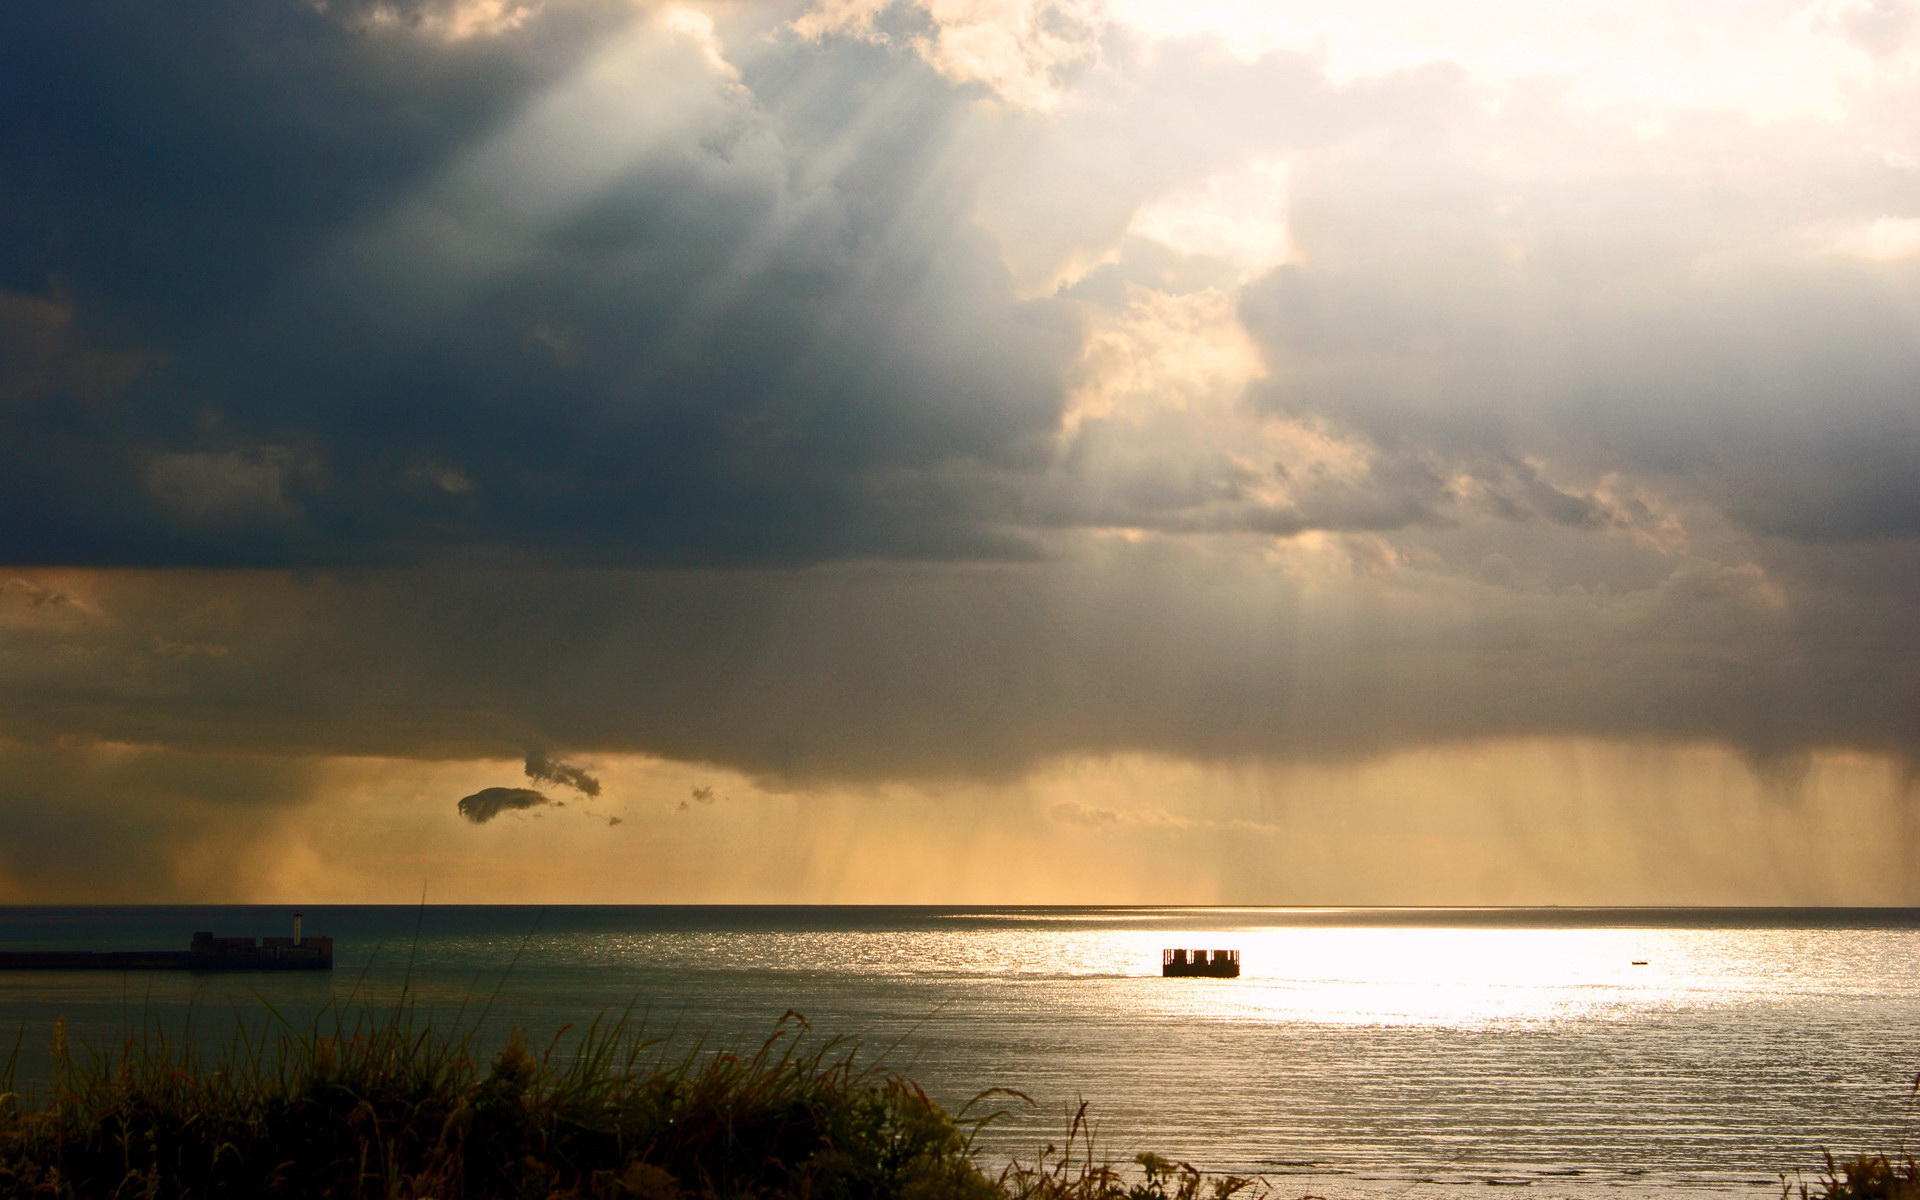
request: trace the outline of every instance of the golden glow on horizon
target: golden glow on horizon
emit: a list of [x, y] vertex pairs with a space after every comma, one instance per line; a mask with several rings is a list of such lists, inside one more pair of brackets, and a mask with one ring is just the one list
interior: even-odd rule
[[[180, 755], [138, 747], [68, 748], [45, 768], [89, 775], [107, 804], [115, 786], [162, 788], [146, 808], [162, 808], [180, 827], [151, 849], [165, 860], [163, 879], [130, 880], [131, 892], [93, 878], [51, 891], [0, 880], [0, 900], [158, 900], [286, 902], [430, 902], [1244, 904], [1914, 903], [1908, 782], [1892, 760], [1842, 751], [1817, 754], [1794, 770], [1758, 771], [1737, 753], [1712, 746], [1532, 739], [1405, 751], [1347, 765], [1209, 766], [1141, 755], [1056, 761], [1006, 784], [768, 787], [736, 774], [630, 755], [589, 760], [606, 787], [597, 799], [549, 788], [564, 805], [472, 825], [454, 814], [454, 800], [479, 788], [520, 783], [518, 761], [422, 762], [382, 759], [283, 760], [265, 756]], [[295, 791], [272, 804], [187, 801], [165, 793], [224, 773]], [[136, 827], [145, 817], [137, 801], [125, 810]]]

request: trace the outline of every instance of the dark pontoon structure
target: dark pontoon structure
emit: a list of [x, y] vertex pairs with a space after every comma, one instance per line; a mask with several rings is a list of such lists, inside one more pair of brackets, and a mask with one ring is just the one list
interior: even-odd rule
[[1163, 953], [1163, 976], [1190, 976], [1224, 978], [1237, 978], [1240, 973], [1239, 951], [1235, 950], [1203, 950], [1165, 949]]

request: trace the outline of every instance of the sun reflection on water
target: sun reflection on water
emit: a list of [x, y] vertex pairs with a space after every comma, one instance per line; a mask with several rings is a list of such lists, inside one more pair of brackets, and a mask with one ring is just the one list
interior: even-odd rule
[[[1105, 1001], [1149, 1016], [1232, 1021], [1460, 1026], [1584, 1019], [1625, 1019], [1672, 1008], [1722, 1005], [1758, 990], [1844, 991], [1857, 987], [1857, 974], [1844, 964], [1823, 962], [1824, 940], [1809, 937], [1805, 952], [1782, 962], [1774, 930], [1767, 950], [1744, 945], [1750, 937], [1737, 930], [1635, 928], [1303, 927], [1077, 929], [1043, 928], [956, 931], [943, 937], [920, 931], [841, 941], [829, 957], [847, 956], [870, 971], [1111, 981]], [[1243, 975], [1234, 980], [1160, 978], [1160, 951], [1173, 947], [1240, 950]], [[787, 961], [816, 960], [826, 946], [788, 946]]]
[[1485, 929], [1371, 928], [1262, 930], [1220, 935], [1219, 944], [1242, 950], [1243, 976], [1236, 981], [1207, 981], [1170, 998], [1172, 1008], [1233, 1020], [1460, 1025], [1605, 1016], [1609, 1010], [1640, 1011], [1686, 1002], [1691, 994], [1705, 990], [1703, 975], [1724, 975], [1717, 965], [1702, 961], [1665, 932]]

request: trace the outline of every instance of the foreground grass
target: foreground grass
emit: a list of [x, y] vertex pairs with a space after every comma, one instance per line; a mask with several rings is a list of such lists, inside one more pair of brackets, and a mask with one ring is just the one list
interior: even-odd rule
[[1816, 1185], [1787, 1189], [1783, 1200], [1791, 1200], [1797, 1190], [1798, 1200], [1920, 1200], [1920, 1163], [1910, 1156], [1864, 1155], [1839, 1162], [1828, 1156], [1825, 1173]]
[[[446, 1036], [403, 1004], [391, 1012], [253, 1038], [242, 1032], [211, 1062], [155, 1033], [129, 1039], [113, 1054], [69, 1047], [56, 1027], [52, 1094], [37, 1104], [11, 1091], [11, 1060], [0, 1062], [0, 1197], [96, 1198], [332, 1197], [365, 1200], [1225, 1200], [1273, 1200], [1267, 1188], [1143, 1154], [1126, 1174], [1095, 1154], [1082, 1107], [1059, 1145], [988, 1175], [974, 1154], [973, 1138], [992, 1118], [945, 1112], [908, 1079], [861, 1063], [849, 1043], [808, 1039], [804, 1022], [790, 1014], [757, 1052], [691, 1054], [666, 1062], [634, 1026], [619, 1020], [565, 1030], [537, 1051], [518, 1033], [489, 1055], [476, 1054], [473, 1035]], [[1819, 1181], [1783, 1189], [1783, 1200], [1920, 1200], [1920, 1163], [1904, 1155], [1829, 1160]], [[995, 1090], [969, 1108], [1019, 1094]]]
[[641, 1200], [882, 1200], [1222, 1200], [1248, 1186], [1242, 1179], [1204, 1179], [1195, 1169], [1143, 1154], [1132, 1177], [1096, 1159], [1081, 1113], [1058, 1148], [989, 1176], [976, 1162], [972, 1141], [987, 1119], [956, 1119], [896, 1074], [858, 1064], [850, 1045], [804, 1037], [804, 1022], [790, 1017], [756, 1053], [696, 1053], [666, 1063], [653, 1056], [658, 1047], [623, 1020], [566, 1030], [538, 1051], [517, 1033], [490, 1055], [477, 1054], [472, 1035], [446, 1036], [403, 1005], [391, 1013], [253, 1039], [242, 1033], [211, 1063], [156, 1033], [130, 1039], [114, 1054], [71, 1049], [56, 1029], [53, 1090], [43, 1104], [0, 1094], [0, 1197], [329, 1197], [398, 1200], [580, 1200], [623, 1197]]

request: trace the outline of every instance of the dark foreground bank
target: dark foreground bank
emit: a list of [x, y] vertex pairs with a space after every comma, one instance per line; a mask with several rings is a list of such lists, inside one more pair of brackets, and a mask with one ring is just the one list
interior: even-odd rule
[[[476, 1055], [471, 1036], [448, 1036], [402, 1010], [260, 1040], [239, 1036], [211, 1063], [157, 1035], [131, 1038], [111, 1052], [65, 1045], [64, 1028], [55, 1030], [55, 1082], [48, 1098], [0, 1095], [0, 1194], [9, 1197], [352, 1197], [435, 1200], [757, 1197], [776, 1200], [1221, 1200], [1250, 1186], [1143, 1155], [1127, 1178], [1096, 1158], [1080, 1121], [1036, 1161], [986, 1173], [972, 1153], [971, 1137], [991, 1113], [948, 1114], [904, 1077], [860, 1064], [850, 1044], [808, 1038], [804, 1021], [791, 1015], [756, 1052], [696, 1053], [667, 1063], [650, 1056], [655, 1044], [622, 1021], [565, 1030], [541, 1047], [516, 1034], [490, 1055]], [[1020, 1100], [1014, 1093], [988, 1093], [975, 1108]]]
[[[651, 1055], [656, 1045], [622, 1020], [566, 1029], [541, 1047], [516, 1034], [491, 1054], [477, 1054], [471, 1035], [448, 1036], [401, 1007], [390, 1013], [257, 1039], [239, 1033], [217, 1060], [208, 1062], [156, 1032], [111, 1049], [67, 1046], [63, 1026], [55, 1031], [55, 1081], [47, 1098], [21, 1097], [10, 1086], [17, 1039], [0, 1085], [0, 1197], [328, 1197], [400, 1200], [613, 1200], [885, 1200], [1269, 1200], [1271, 1187], [1140, 1154], [1124, 1173], [1097, 1154], [1080, 1118], [1034, 1161], [983, 1171], [971, 1141], [997, 1104], [1022, 1102], [1017, 1093], [992, 1091], [956, 1117], [899, 1075], [860, 1064], [850, 1044], [808, 1038], [804, 1020], [791, 1015], [756, 1052], [695, 1053], [665, 1063]], [[1920, 1168], [1911, 1160], [1879, 1157], [1832, 1164], [1818, 1182], [1782, 1189], [1804, 1200], [1920, 1200]]]

